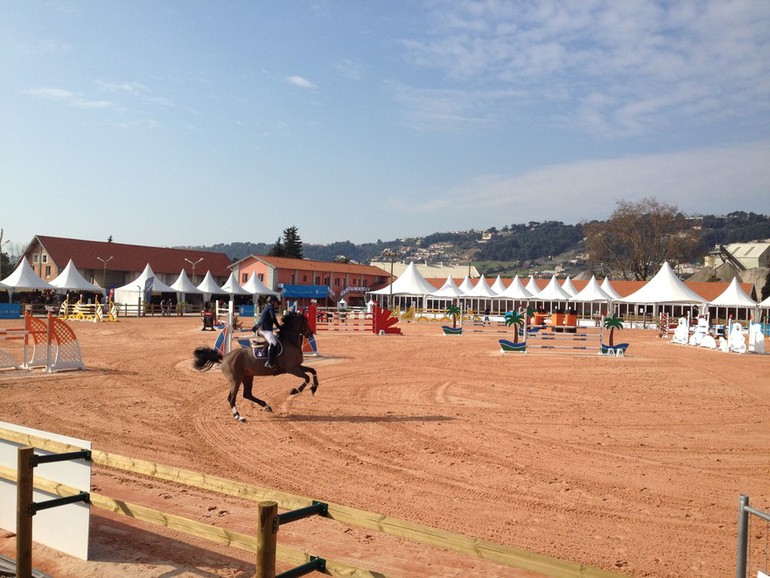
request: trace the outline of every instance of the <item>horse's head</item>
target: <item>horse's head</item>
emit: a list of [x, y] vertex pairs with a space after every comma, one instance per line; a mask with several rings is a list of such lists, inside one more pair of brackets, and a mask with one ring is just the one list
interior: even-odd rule
[[298, 333], [309, 339], [313, 336], [313, 332], [310, 327], [308, 319], [302, 314], [291, 311], [284, 315], [282, 324], [285, 328]]

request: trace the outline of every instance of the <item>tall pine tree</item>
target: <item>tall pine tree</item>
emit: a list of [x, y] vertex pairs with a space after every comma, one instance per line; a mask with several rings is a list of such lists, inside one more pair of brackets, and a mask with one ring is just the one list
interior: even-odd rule
[[287, 257], [299, 259], [303, 259], [303, 245], [298, 233], [297, 227], [289, 227], [283, 231], [283, 237], [278, 239], [270, 251], [269, 256]]

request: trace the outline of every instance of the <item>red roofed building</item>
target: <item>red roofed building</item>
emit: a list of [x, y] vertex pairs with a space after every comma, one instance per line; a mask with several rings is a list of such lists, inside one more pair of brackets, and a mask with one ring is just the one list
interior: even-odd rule
[[[365, 293], [387, 286], [390, 281], [389, 273], [376, 266], [339, 262], [332, 262], [269, 256], [252, 255], [235, 263], [232, 267], [241, 286], [247, 282], [252, 273], [256, 273], [258, 279], [269, 288], [280, 292], [288, 299], [297, 299], [302, 303], [313, 298], [321, 302], [325, 299], [328, 304], [336, 304], [343, 298], [348, 306], [364, 306]], [[317, 292], [312, 292], [313, 287], [317, 288]]]
[[132, 281], [141, 274], [148, 262], [159, 280], [167, 284], [173, 284], [183, 269], [193, 283], [198, 284], [208, 270], [219, 284], [224, 283], [229, 275], [231, 262], [225, 253], [194, 250], [155, 247], [108, 242], [92, 241], [37, 235], [24, 251], [23, 258], [27, 259], [36, 274], [46, 281], [50, 281], [59, 275], [71, 259], [81, 275], [89, 281], [104, 287], [121, 286]]

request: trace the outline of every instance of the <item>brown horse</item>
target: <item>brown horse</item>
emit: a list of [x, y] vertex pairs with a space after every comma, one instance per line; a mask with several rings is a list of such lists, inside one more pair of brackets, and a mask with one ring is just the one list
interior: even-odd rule
[[306, 317], [298, 313], [288, 312], [283, 318], [278, 338], [279, 343], [276, 358], [276, 367], [272, 369], [265, 367], [267, 356], [257, 357], [251, 348], [243, 348], [232, 351], [224, 356], [218, 350], [208, 347], [198, 347], [194, 352], [194, 368], [200, 371], [209, 370], [214, 364], [221, 364], [222, 372], [230, 384], [228, 399], [234, 419], [245, 422], [236, 408], [236, 399], [241, 383], [244, 385], [243, 397], [256, 403], [270, 413], [272, 409], [266, 402], [252, 395], [253, 377], [258, 376], [274, 376], [286, 373], [303, 378], [303, 383], [290, 391], [290, 395], [296, 395], [303, 391], [310, 381], [310, 375], [314, 381], [310, 389], [314, 395], [319, 385], [316, 369], [302, 365], [304, 358], [302, 350], [302, 337], [312, 338], [313, 334]]

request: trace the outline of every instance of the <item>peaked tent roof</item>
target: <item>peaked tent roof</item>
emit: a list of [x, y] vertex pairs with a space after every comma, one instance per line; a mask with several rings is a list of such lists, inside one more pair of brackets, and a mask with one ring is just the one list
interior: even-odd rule
[[637, 291], [619, 300], [628, 303], [666, 303], [670, 304], [685, 303], [689, 304], [706, 303], [706, 300], [690, 289], [676, 276], [668, 262], [664, 262], [657, 274], [641, 288]]
[[501, 297], [517, 300], [528, 300], [532, 298], [532, 294], [526, 289], [518, 275], [515, 275], [514, 279], [501, 295]]
[[525, 287], [528, 292], [532, 295], [535, 299], [541, 291], [535, 279], [534, 275], [530, 275], [529, 279]]
[[397, 278], [393, 283], [381, 289], [370, 293], [380, 295], [386, 295], [391, 294], [396, 295], [419, 296], [431, 295], [435, 290], [435, 287], [428, 282], [417, 269], [412, 261], [402, 275]]
[[179, 293], [189, 294], [200, 294], [201, 292], [190, 280], [187, 276], [186, 272], [182, 269], [177, 279], [170, 287]]
[[459, 288], [454, 281], [451, 275], [449, 275], [443, 285], [437, 290], [436, 290], [430, 294], [434, 297], [445, 298], [450, 298], [454, 299], [462, 296], [463, 292]]
[[242, 287], [252, 295], [273, 295], [280, 296], [280, 292], [273, 291], [266, 286], [260, 281], [255, 272], [252, 273], [249, 279]]
[[765, 308], [770, 308], [770, 295], [769, 297], [759, 303], [759, 306]]
[[736, 277], [734, 277], [726, 290], [716, 298], [709, 302], [710, 305], [723, 306], [754, 307], [758, 304], [752, 299], [745, 292], [740, 286]]
[[536, 295], [536, 299], [547, 301], [567, 301], [571, 299], [571, 295], [564, 290], [558, 282], [556, 275], [553, 275], [547, 286]]
[[506, 288], [504, 284], [500, 275], [497, 275], [495, 280], [491, 287], [492, 291], [496, 293], [499, 297], [504, 292]]
[[33, 270], [27, 259], [22, 259], [12, 274], [1, 280], [3, 285], [9, 292], [16, 291], [22, 291], [42, 289], [55, 289], [55, 287], [40, 278]]
[[228, 292], [224, 290], [214, 281], [212, 274], [208, 270], [203, 280], [197, 287], [202, 293], [207, 294], [225, 294]]
[[604, 292], [614, 300], [621, 300], [622, 296], [618, 293], [612, 285], [610, 281], [609, 277], [606, 277], [601, 284], [600, 287]]
[[77, 291], [87, 291], [97, 293], [104, 293], [104, 289], [86, 280], [78, 271], [72, 259], [70, 259], [67, 265], [57, 277], [50, 281], [50, 284], [57, 288], [61, 289]]
[[459, 288], [463, 293], [467, 293], [473, 289], [473, 284], [471, 281], [470, 276], [466, 275], [465, 277], [459, 286]]
[[561, 285], [562, 289], [572, 297], [578, 294], [578, 290], [576, 289], [569, 276], [567, 276], [565, 280]]
[[574, 301], [588, 302], [609, 301], [607, 302], [614, 300], [600, 286], [593, 274], [591, 278], [586, 286], [571, 299]]
[[466, 291], [462, 296], [465, 297], [491, 298], [498, 297], [498, 294], [491, 289], [487, 282], [484, 274], [482, 274], [475, 285], [470, 291]]
[[142, 273], [133, 281], [116, 289], [116, 291], [124, 291], [143, 292], [148, 280], [152, 279], [152, 293], [176, 292], [175, 290], [161, 281], [157, 278], [149, 263], [147, 263]]
[[243, 288], [238, 284], [235, 272], [231, 272], [227, 280], [222, 286], [222, 290], [231, 295], [253, 295], [249, 291]]

